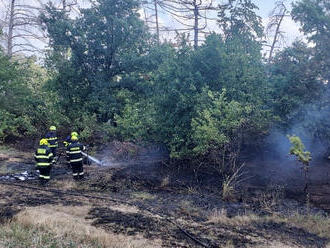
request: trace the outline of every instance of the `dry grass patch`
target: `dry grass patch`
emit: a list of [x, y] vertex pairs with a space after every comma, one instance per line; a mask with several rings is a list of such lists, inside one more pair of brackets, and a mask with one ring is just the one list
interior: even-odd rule
[[3, 163], [5, 164], [1, 164], [1, 159], [0, 162], [0, 174], [6, 174], [11, 172], [11, 169], [7, 167], [7, 164]]
[[272, 222], [277, 223], [286, 223], [287, 225], [303, 229], [307, 232], [315, 234], [323, 238], [330, 238], [330, 217], [319, 214], [303, 214], [295, 213], [288, 217], [277, 214], [270, 215], [266, 216], [260, 216], [253, 214], [238, 215], [231, 218], [227, 216], [227, 211], [224, 209], [216, 209], [209, 213], [208, 218], [208, 222], [240, 227], [243, 226], [247, 226], [252, 224], [256, 224]]
[[138, 208], [134, 206], [130, 206], [122, 204], [121, 204], [114, 206], [110, 206], [109, 208], [115, 211], [119, 211], [125, 213], [138, 213], [139, 211], [139, 209]]
[[226, 225], [237, 226], [244, 226], [249, 225], [253, 222], [261, 221], [261, 217], [258, 216], [253, 214], [239, 215], [232, 217], [231, 218], [227, 216], [227, 211], [224, 209], [214, 209], [213, 211], [209, 213], [208, 217], [208, 221], [211, 223], [218, 223]]
[[[86, 220], [85, 218], [88, 214], [90, 207], [86, 206], [73, 207], [71, 206], [43, 206], [41, 207], [28, 208], [15, 216], [11, 225], [17, 225], [23, 230], [38, 230], [38, 236], [36, 237], [30, 236], [34, 239], [42, 238], [49, 233], [58, 240], [64, 240], [68, 239], [77, 244], [81, 244], [81, 246], [48, 246], [51, 247], [101, 247], [118, 248], [135, 247], [139, 248], [146, 247], [160, 247], [159, 243], [156, 245], [152, 242], [138, 236], [133, 237], [129, 237], [106, 232], [105, 230], [91, 226], [91, 220]], [[15, 232], [18, 226], [11, 226], [14, 227], [13, 232]]]
[[167, 176], [163, 177], [161, 182], [160, 185], [161, 188], [165, 188], [169, 186], [170, 182], [170, 178], [168, 174]]
[[77, 183], [72, 179], [67, 179], [63, 180], [53, 180], [51, 183], [56, 187], [61, 188], [61, 190], [70, 190], [77, 189]]
[[180, 203], [179, 209], [182, 214], [189, 216], [200, 216], [200, 209], [194, 206], [192, 202], [186, 200], [182, 200]]
[[72, 178], [68, 178], [70, 179], [52, 180], [51, 180], [50, 184], [56, 188], [58, 188], [61, 190], [67, 191], [74, 190], [89, 190], [90, 188], [87, 182], [80, 182], [82, 181], [77, 182]]
[[304, 229], [309, 232], [313, 233], [321, 237], [326, 238], [330, 238], [330, 217], [319, 214], [308, 214], [304, 215], [297, 213], [296, 213], [291, 216], [287, 218], [281, 220], [291, 225], [299, 227]]
[[155, 196], [147, 192], [136, 192], [132, 193], [132, 195], [133, 197], [138, 199], [141, 200], [151, 200], [155, 199]]
[[24, 151], [18, 150], [12, 147], [2, 145], [1, 147], [0, 145], [0, 159], [8, 159], [12, 162], [19, 162], [23, 160], [21, 159], [31, 159], [32, 157], [30, 152], [26, 152]]

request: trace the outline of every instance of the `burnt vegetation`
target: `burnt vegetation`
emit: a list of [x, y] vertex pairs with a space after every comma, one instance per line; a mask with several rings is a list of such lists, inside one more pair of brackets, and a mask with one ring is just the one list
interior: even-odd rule
[[[183, 227], [209, 247], [263, 247], [267, 239], [296, 247], [326, 247], [330, 237], [330, 223], [324, 211], [330, 211], [328, 163], [330, 140], [330, 87], [330, 6], [327, 0], [300, 0], [290, 5], [283, 1], [276, 1], [267, 27], [263, 28], [263, 20], [258, 14], [258, 6], [250, 0], [206, 1], [144, 0], [63, 0], [53, 1], [31, 0], [28, 5], [19, 0], [12, 0], [3, 5], [4, 12], [0, 16], [0, 179], [19, 170], [29, 170], [33, 163], [24, 151], [31, 151], [50, 125], [57, 125], [59, 137], [65, 138], [72, 130], [78, 131], [81, 142], [90, 145], [92, 153], [110, 167], [87, 167], [87, 180], [79, 185], [68, 181], [68, 168], [60, 160], [52, 175], [55, 179], [50, 186], [70, 192], [84, 192], [108, 195], [136, 206], [138, 211], [123, 211], [93, 200], [89, 203], [54, 193], [0, 190], [0, 223], [5, 225], [0, 231], [8, 239], [16, 239], [17, 231], [37, 232], [48, 227], [29, 220], [22, 226], [21, 210], [25, 207], [33, 208], [63, 204], [67, 206], [84, 208], [89, 227], [102, 229], [112, 233], [135, 237], [140, 234], [146, 239], [157, 243], [160, 238], [164, 247], [185, 247], [197, 245], [191, 240], [187, 241], [178, 227], [168, 225], [163, 218], [142, 212], [146, 208], [179, 221]], [[303, 38], [285, 47], [285, 31], [283, 24], [288, 18], [300, 25]], [[117, 247], [103, 237], [86, 237], [86, 247]], [[56, 228], [42, 235], [46, 239], [55, 234], [61, 236]], [[181, 23], [181, 27], [162, 22], [164, 18]], [[215, 31], [208, 32], [211, 21], [217, 25]], [[297, 156], [298, 163], [288, 154]], [[323, 226], [312, 226], [319, 221]], [[273, 232], [275, 237], [269, 237], [268, 232]], [[41, 242], [34, 247], [44, 247]], [[73, 242], [80, 242], [73, 235]], [[302, 169], [296, 165], [301, 161]]]

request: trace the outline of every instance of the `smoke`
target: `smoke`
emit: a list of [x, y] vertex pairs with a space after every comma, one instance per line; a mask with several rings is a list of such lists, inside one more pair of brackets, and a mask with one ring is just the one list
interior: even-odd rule
[[137, 145], [133, 143], [129, 142], [124, 142], [114, 141], [105, 145], [99, 150], [95, 156], [102, 162], [102, 166], [105, 166], [113, 168], [122, 168], [130, 166], [149, 167], [167, 159], [169, 155], [167, 150], [163, 146], [159, 145]]
[[310, 171], [311, 177], [314, 181], [329, 180], [326, 175], [328, 174], [326, 165], [330, 162], [325, 159], [329, 156], [328, 151], [330, 139], [330, 107], [328, 97], [330, 95], [325, 92], [322, 97], [316, 102], [302, 106], [299, 110], [289, 116], [286, 126], [281, 126], [272, 129], [270, 133], [266, 139], [264, 148], [260, 157], [253, 162], [260, 164], [257, 167], [259, 171], [255, 171], [256, 175], [270, 183], [271, 182], [285, 184], [301, 184], [303, 176], [301, 165], [294, 156], [288, 154], [291, 146], [287, 135], [296, 135], [300, 137], [304, 145], [306, 150], [311, 152], [312, 158], [310, 165]]

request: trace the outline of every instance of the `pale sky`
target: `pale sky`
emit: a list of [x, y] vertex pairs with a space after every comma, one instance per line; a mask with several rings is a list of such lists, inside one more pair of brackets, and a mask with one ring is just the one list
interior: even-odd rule
[[[282, 43], [277, 45], [281, 47], [286, 47], [291, 45], [295, 40], [303, 40], [303, 34], [299, 30], [299, 25], [293, 21], [291, 17], [285, 17], [282, 23], [282, 31], [284, 31], [284, 38]], [[269, 21], [269, 16], [271, 12], [275, 5], [276, 0], [252, 0], [259, 8], [257, 14], [262, 17], [263, 26], [266, 27]], [[172, 19], [165, 14], [161, 14], [159, 18], [161, 23], [165, 26], [176, 27], [178, 28], [183, 26]], [[215, 31], [215, 32], [219, 31], [218, 25], [217, 25], [216, 21], [208, 21], [205, 31], [210, 32]], [[162, 32], [162, 38], [174, 40], [175, 33], [171, 32]], [[285, 3], [288, 9], [291, 10], [291, 5], [294, 0], [286, 0]], [[216, 18], [216, 13], [209, 14], [208, 13], [208, 17]], [[264, 53], [267, 53], [268, 48], [265, 45], [264, 49]], [[226, 0], [213, 0], [213, 2], [222, 2]], [[190, 39], [192, 39], [193, 35], [191, 31], [190, 35]], [[271, 43], [271, 39], [267, 39], [267, 43]], [[202, 35], [199, 39], [203, 39]]]
[[[293, 22], [293, 20], [288, 16], [283, 22], [282, 29], [286, 32], [284, 33], [286, 43], [282, 44], [283, 47], [291, 45], [294, 40], [298, 39], [302, 39], [303, 37], [299, 30], [299, 25]], [[276, 0], [252, 0], [260, 9], [256, 13], [262, 17], [264, 26], [266, 27], [268, 22], [268, 17], [272, 9], [274, 8]], [[177, 22], [173, 21], [173, 19], [163, 14], [160, 14], [160, 22], [163, 23], [163, 26], [171, 27], [175, 28], [180, 26]], [[206, 31], [210, 32], [211, 31], [219, 31], [216, 21], [208, 21], [208, 26]], [[0, 0], [0, 21], [4, 16], [4, 4], [8, 5], [9, 0]], [[163, 38], [172, 39], [176, 35], [173, 32], [169, 33], [163, 32], [162, 35]], [[35, 3], [34, 4], [40, 0], [16, 0], [25, 4]], [[286, 3], [287, 7], [291, 10], [291, 4], [293, 0], [287, 0]], [[89, 0], [79, 0], [80, 2], [84, 2], [86, 6], [86, 2]], [[216, 18], [216, 13], [213, 13], [211, 17]], [[215, 2], [224, 1], [226, 0], [213, 0]], [[58, 0], [52, 0], [52, 2], [61, 2]], [[41, 0], [43, 2], [47, 2], [47, 0]], [[189, 36], [192, 38], [192, 34]]]
[[[284, 37], [285, 35], [286, 44], [282, 44], [285, 46], [288, 46], [292, 44], [292, 42], [293, 42], [298, 39], [298, 40], [303, 39], [303, 35], [299, 30], [300, 26], [299, 24], [294, 22], [291, 17], [287, 17], [283, 20], [282, 27], [283, 31], [285, 32]], [[253, 1], [259, 8], [258, 14], [263, 18], [263, 23], [266, 28], [268, 21], [268, 17], [273, 8], [274, 8], [276, 0], [255, 0]], [[289, 10], [291, 10], [291, 6], [292, 2], [296, 2], [292, 0], [286, 0], [286, 5]]]

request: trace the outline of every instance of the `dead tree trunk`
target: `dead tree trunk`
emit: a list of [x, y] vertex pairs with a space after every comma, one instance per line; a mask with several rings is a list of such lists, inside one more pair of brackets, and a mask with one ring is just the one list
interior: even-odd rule
[[198, 47], [198, 43], [199, 39], [198, 41], [199, 29], [199, 7], [196, 2], [196, 0], [194, 0], [193, 4], [194, 6], [194, 47], [195, 49]]
[[10, 58], [12, 56], [13, 50], [13, 35], [14, 23], [15, 5], [15, 0], [11, 0], [11, 3], [9, 15], [8, 35], [7, 46], [7, 54]]
[[268, 62], [270, 63], [273, 57], [276, 45], [280, 40], [282, 38], [283, 40], [283, 31], [281, 31], [281, 26], [285, 17], [288, 16], [288, 11], [284, 3], [284, 1], [279, 1], [275, 3], [277, 4], [276, 5], [272, 11], [270, 18], [270, 21], [267, 27], [267, 33], [268, 33], [274, 36], [273, 37], [270, 47]]
[[274, 49], [279, 37], [281, 24], [284, 18], [285, 14], [283, 14], [280, 18], [278, 23], [276, 29], [273, 41], [271, 47], [269, 55], [269, 63], [272, 60]]
[[154, 0], [155, 17], [156, 25], [156, 32], [158, 45], [160, 43], [160, 39], [159, 28], [158, 11], [158, 4], [157, 0]]

